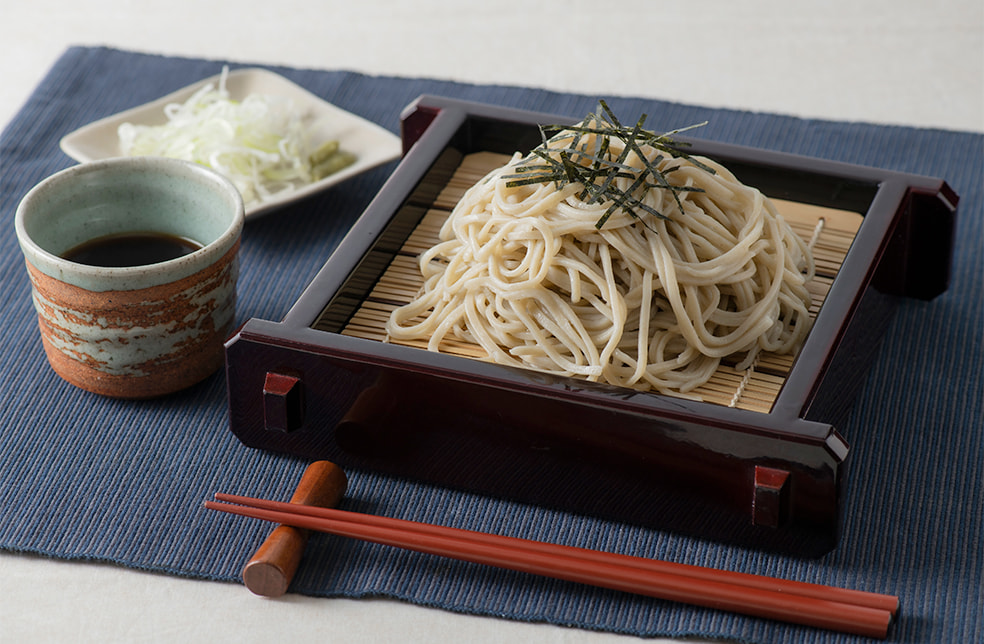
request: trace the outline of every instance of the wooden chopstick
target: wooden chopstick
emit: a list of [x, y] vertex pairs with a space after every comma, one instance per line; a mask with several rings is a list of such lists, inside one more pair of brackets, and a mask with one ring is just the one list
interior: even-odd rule
[[398, 528], [416, 532], [439, 535], [448, 534], [487, 543], [509, 543], [535, 551], [559, 553], [575, 558], [605, 563], [613, 561], [650, 571], [675, 574], [713, 581], [725, 581], [732, 584], [870, 607], [888, 611], [894, 616], [899, 608], [899, 600], [896, 596], [795, 581], [737, 572], [720, 570], [574, 547], [427, 524], [339, 510], [327, 513], [321, 508], [237, 495], [217, 493], [215, 499], [228, 503], [262, 509], [293, 512], [310, 516], [331, 518], [369, 525]]
[[597, 551], [345, 511], [292, 504], [227, 494], [216, 494], [215, 498], [226, 503], [205, 502], [207, 508], [416, 551], [664, 599], [766, 618], [884, 639], [898, 607], [898, 599], [891, 596], [683, 565]]

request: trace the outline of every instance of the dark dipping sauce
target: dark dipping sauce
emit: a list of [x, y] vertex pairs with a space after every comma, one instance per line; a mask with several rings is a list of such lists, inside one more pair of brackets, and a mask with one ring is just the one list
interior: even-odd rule
[[203, 247], [200, 243], [190, 239], [160, 232], [130, 232], [104, 236], [92, 239], [72, 248], [60, 256], [64, 259], [77, 263], [103, 267], [127, 267], [154, 264], [174, 259], [191, 253]]

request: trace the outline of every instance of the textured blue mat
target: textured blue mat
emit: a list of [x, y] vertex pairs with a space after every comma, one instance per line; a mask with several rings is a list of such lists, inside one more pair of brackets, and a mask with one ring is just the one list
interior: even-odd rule
[[[946, 178], [960, 196], [959, 237], [951, 290], [933, 302], [906, 301], [896, 317], [849, 422], [841, 430], [852, 444], [852, 482], [842, 546], [819, 561], [797, 560], [353, 472], [347, 506], [386, 514], [690, 563], [899, 594], [903, 616], [889, 639], [902, 642], [984, 642], [984, 508], [984, 340], [984, 211], [984, 136], [979, 134], [810, 120], [607, 96], [618, 114], [650, 113], [651, 122], [673, 127], [707, 119], [703, 137]], [[16, 203], [33, 184], [73, 162], [58, 149], [59, 138], [77, 127], [219, 72], [222, 62], [168, 58], [97, 48], [74, 48], [65, 52], [0, 138], [0, 214], [5, 232], [0, 238], [2, 331], [0, 342], [0, 548], [70, 559], [103, 561], [183, 576], [236, 581], [242, 564], [267, 533], [268, 525], [201, 510], [201, 502], [217, 490], [286, 498], [305, 467], [305, 462], [243, 448], [228, 430], [222, 375], [171, 398], [149, 402], [122, 402], [99, 398], [65, 385], [46, 365], [35, 325], [28, 283], [12, 226]], [[849, 637], [516, 574], [344, 540], [316, 536], [292, 590], [324, 596], [388, 596], [451, 610], [643, 635], [697, 635], [755, 642], [852, 641]], [[248, 223], [244, 238], [239, 316], [279, 320], [394, 168], [389, 165], [278, 215]], [[598, 98], [510, 87], [470, 85], [422, 79], [371, 77], [350, 72], [274, 69], [327, 99], [396, 131], [400, 109], [423, 92], [579, 117], [594, 107]]]

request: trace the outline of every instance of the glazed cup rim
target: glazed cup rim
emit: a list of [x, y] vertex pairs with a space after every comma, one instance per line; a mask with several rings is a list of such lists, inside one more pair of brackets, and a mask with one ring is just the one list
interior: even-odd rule
[[[245, 219], [243, 199], [238, 189], [224, 176], [208, 167], [184, 160], [159, 157], [114, 157], [78, 164], [61, 170], [44, 179], [28, 191], [18, 205], [15, 215], [16, 234], [26, 259], [38, 270], [56, 279], [63, 280], [68, 275], [75, 275], [84, 280], [104, 280], [109, 283], [126, 280], [129, 284], [160, 283], [161, 276], [167, 275], [167, 282], [194, 274], [204, 266], [216, 261], [235, 245], [241, 235]], [[120, 267], [107, 267], [84, 264], [66, 259], [42, 247], [28, 234], [26, 222], [36, 201], [63, 182], [73, 181], [84, 174], [110, 171], [119, 168], [136, 168], [148, 171], [163, 170], [185, 177], [199, 179], [214, 186], [231, 202], [234, 213], [225, 229], [215, 239], [186, 255], [159, 263]]]

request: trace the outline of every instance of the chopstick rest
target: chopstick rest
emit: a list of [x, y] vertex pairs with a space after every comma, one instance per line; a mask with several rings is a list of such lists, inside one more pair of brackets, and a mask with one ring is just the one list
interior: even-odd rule
[[[299, 565], [309, 534], [307, 529], [282, 524], [275, 528], [243, 568], [242, 577], [247, 588], [255, 594], [270, 597], [279, 597], [286, 592]], [[291, 504], [330, 508], [338, 504], [347, 488], [347, 479], [342, 469], [330, 461], [316, 461], [307, 467], [290, 500]]]
[[885, 637], [898, 609], [898, 598], [893, 596], [692, 566], [471, 531], [333, 509], [313, 507], [218, 493], [215, 498], [223, 503], [206, 501], [207, 508], [422, 552], [670, 600], [771, 619], [881, 638]]

